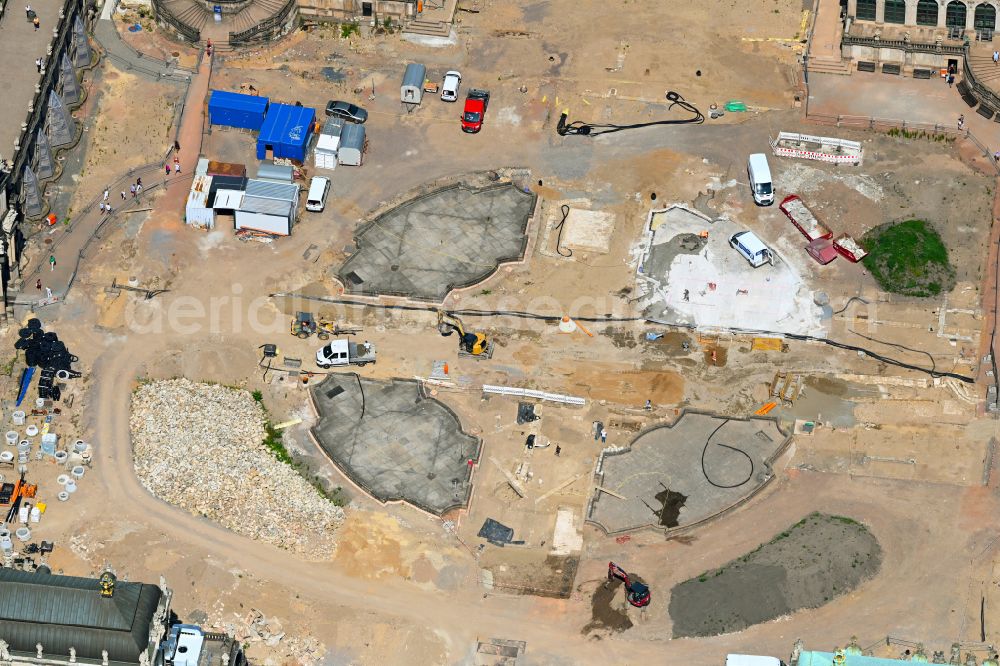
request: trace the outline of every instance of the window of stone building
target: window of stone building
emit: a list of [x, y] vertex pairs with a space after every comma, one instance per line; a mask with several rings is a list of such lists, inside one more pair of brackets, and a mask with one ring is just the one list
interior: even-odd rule
[[996, 10], [994, 6], [988, 3], [984, 3], [977, 6], [974, 13], [974, 28], [996, 30]]
[[917, 5], [916, 20], [917, 25], [930, 26], [936, 26], [938, 23], [938, 14], [939, 8], [937, 0], [919, 0]]
[[858, 0], [856, 10], [856, 19], [874, 21], [876, 18], [876, 0]]
[[953, 0], [947, 5], [946, 12], [946, 26], [953, 27], [965, 28], [966, 23], [967, 9], [965, 3], [958, 0]]
[[905, 21], [906, 7], [905, 0], [885, 0], [884, 23], [903, 24]]

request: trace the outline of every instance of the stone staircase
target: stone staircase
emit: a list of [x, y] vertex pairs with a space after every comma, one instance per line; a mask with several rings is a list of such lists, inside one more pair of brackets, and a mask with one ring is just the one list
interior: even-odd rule
[[828, 58], [810, 58], [808, 62], [808, 72], [813, 73], [845, 75], [851, 75], [851, 61], [835, 60]]
[[409, 34], [413, 34], [447, 38], [450, 34], [451, 30], [451, 24], [443, 21], [434, 21], [415, 19], [408, 22], [404, 27], [403, 32]]
[[179, 22], [200, 32], [212, 19], [212, 13], [201, 3], [196, 0], [164, 0], [162, 3], [163, 8], [167, 11]]
[[254, 0], [254, 2], [242, 10], [233, 17], [231, 21], [231, 32], [238, 33], [253, 27], [278, 13], [287, 4], [282, 0]]
[[994, 90], [1000, 90], [1000, 65], [995, 64], [992, 59], [993, 48], [1000, 48], [1000, 44], [996, 45], [976, 43], [969, 51], [968, 64], [976, 81]]

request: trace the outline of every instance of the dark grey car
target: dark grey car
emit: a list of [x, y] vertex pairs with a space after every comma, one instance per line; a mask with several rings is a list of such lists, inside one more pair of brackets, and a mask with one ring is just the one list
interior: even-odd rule
[[368, 117], [368, 112], [364, 109], [348, 102], [330, 100], [326, 106], [326, 115], [329, 116], [342, 118], [350, 122], [361, 124], [365, 123]]

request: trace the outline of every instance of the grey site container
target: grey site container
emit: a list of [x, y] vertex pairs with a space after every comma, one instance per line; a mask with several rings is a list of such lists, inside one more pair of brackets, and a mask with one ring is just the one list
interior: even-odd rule
[[412, 63], [407, 65], [404, 75], [401, 90], [401, 102], [409, 104], [418, 104], [422, 101], [423, 87], [426, 76], [426, 68], [423, 64]]
[[364, 151], [366, 134], [364, 125], [356, 124], [348, 124], [343, 128], [337, 154], [339, 164], [343, 165], [358, 166], [362, 165], [362, 158]]

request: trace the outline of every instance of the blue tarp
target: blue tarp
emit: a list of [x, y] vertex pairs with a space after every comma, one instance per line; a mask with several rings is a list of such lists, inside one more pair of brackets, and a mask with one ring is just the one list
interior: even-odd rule
[[209, 116], [211, 124], [255, 130], [259, 130], [264, 122], [269, 103], [269, 98], [216, 90], [212, 90], [209, 105]]
[[315, 110], [311, 108], [274, 103], [270, 105], [258, 138], [257, 147], [257, 158], [261, 160], [266, 159], [266, 151], [270, 148], [273, 152], [273, 157], [290, 159], [304, 162], [306, 150], [312, 132], [316, 114]]
[[20, 406], [24, 399], [29, 388], [35, 371], [35, 367], [28, 367], [23, 370], [19, 392], [16, 403], [16, 406]]

